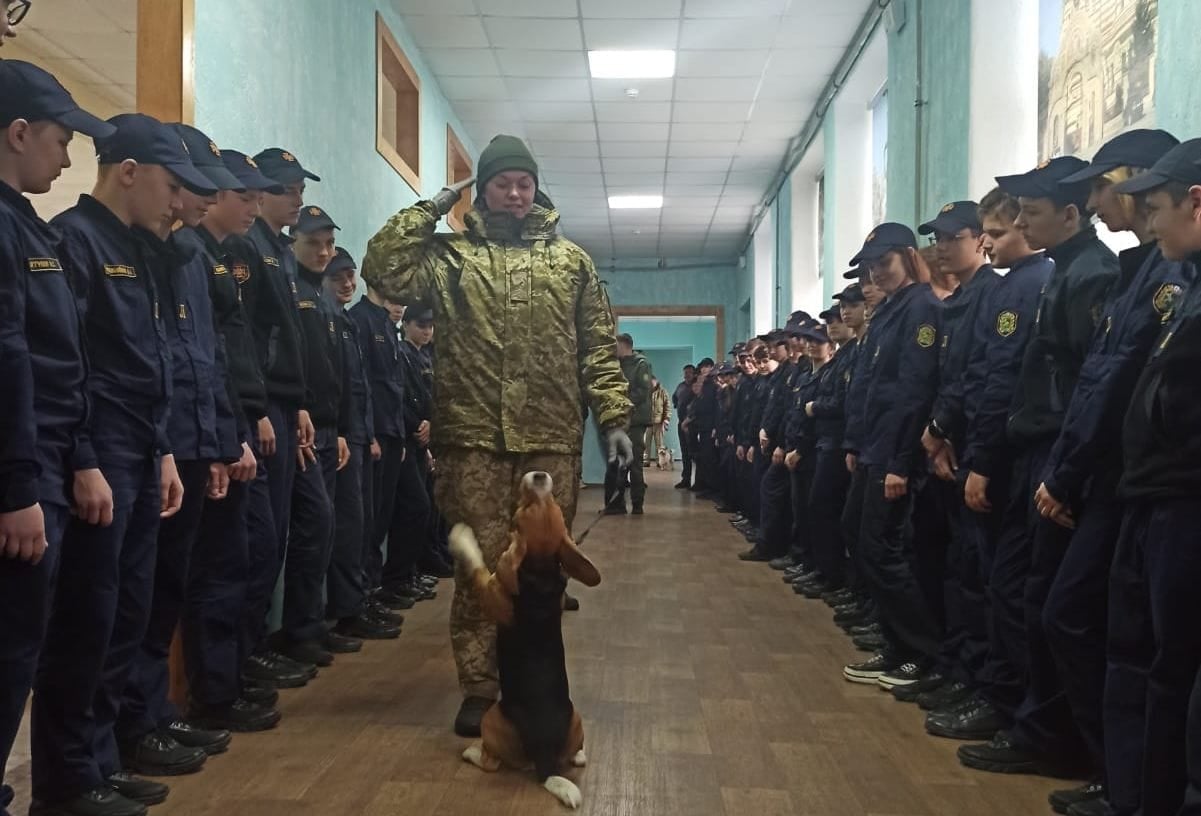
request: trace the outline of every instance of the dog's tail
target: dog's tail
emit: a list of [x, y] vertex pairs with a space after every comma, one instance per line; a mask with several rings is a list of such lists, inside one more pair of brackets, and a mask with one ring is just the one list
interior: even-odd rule
[[485, 567], [482, 553], [475, 535], [471, 527], [463, 523], [458, 523], [452, 528], [448, 537], [448, 548], [453, 558], [468, 575], [477, 570]]

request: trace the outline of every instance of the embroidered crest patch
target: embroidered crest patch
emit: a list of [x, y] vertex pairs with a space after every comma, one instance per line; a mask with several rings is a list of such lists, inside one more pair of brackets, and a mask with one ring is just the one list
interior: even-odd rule
[[1183, 291], [1179, 285], [1164, 283], [1157, 291], [1153, 299], [1153, 306], [1160, 315], [1167, 315], [1171, 310], [1176, 297]]
[[1001, 312], [998, 316], [996, 322], [996, 330], [999, 336], [1006, 337], [1013, 335], [1016, 330], [1018, 322], [1018, 314], [1013, 311], [1007, 310]]
[[916, 340], [918, 345], [923, 348], [929, 348], [934, 345], [937, 335], [935, 328], [929, 324], [922, 324], [917, 331]]

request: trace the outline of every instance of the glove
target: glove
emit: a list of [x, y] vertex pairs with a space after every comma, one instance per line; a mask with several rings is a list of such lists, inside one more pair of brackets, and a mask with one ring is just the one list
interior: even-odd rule
[[475, 178], [472, 177], [448, 186], [444, 188], [432, 198], [432, 202], [437, 209], [440, 215], [446, 215], [460, 199], [462, 191], [475, 183]]
[[629, 468], [633, 461], [633, 450], [631, 441], [626, 431], [619, 427], [609, 429], [606, 435], [607, 462], [611, 465], [616, 465], [620, 468]]

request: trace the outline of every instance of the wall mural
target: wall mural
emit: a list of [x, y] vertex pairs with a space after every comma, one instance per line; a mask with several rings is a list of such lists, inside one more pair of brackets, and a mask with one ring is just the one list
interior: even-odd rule
[[1158, 0], [1040, 0], [1039, 117], [1039, 160], [1070, 154], [1089, 159], [1104, 142], [1127, 129], [1154, 126], [1155, 57], [1158, 37]]

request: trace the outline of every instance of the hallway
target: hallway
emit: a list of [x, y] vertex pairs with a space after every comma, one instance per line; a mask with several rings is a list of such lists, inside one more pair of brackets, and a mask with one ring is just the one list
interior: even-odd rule
[[[856, 654], [819, 601], [802, 601], [763, 565], [744, 564], [733, 557], [743, 542], [707, 504], [671, 488], [672, 478], [651, 468], [646, 517], [604, 518], [584, 544], [605, 578], [597, 589], [580, 591], [582, 611], [564, 617], [574, 701], [584, 717], [589, 766], [578, 776], [586, 814], [597, 816], [741, 816], [836, 815], [943, 816], [1045, 813], [1049, 779], [992, 776], [962, 769], [954, 757], [955, 743], [925, 736], [920, 712], [873, 688], [849, 684], [841, 678], [841, 665]], [[212, 758], [200, 774], [166, 780], [173, 789], [168, 802], [151, 810], [154, 816], [525, 816], [568, 812], [523, 773], [483, 774], [458, 758], [467, 743], [450, 732], [458, 701], [446, 630], [450, 582], [441, 583], [439, 598], [406, 614], [405, 632], [398, 641], [369, 643], [363, 653], [344, 657], [304, 689], [282, 693], [283, 723], [270, 733], [237, 736], [229, 753]], [[584, 528], [602, 502], [599, 489], [585, 490], [577, 531]], [[28, 800], [28, 767], [18, 757], [11, 775], [20, 803]]]

